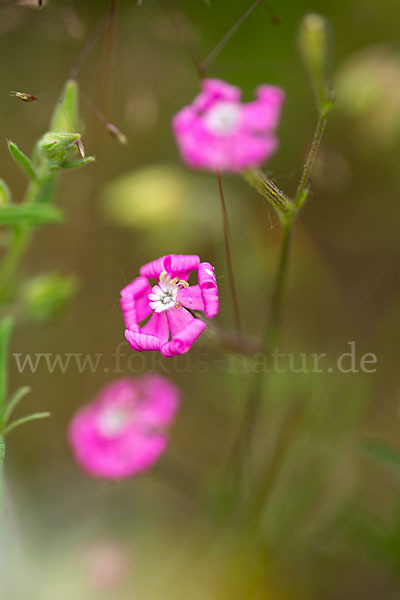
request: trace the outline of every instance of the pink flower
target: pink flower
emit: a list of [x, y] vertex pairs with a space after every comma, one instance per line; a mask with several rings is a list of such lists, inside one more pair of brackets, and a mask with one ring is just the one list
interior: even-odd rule
[[106, 386], [92, 403], [80, 409], [73, 418], [68, 429], [68, 438], [77, 461], [84, 470], [94, 476], [115, 480], [125, 478], [152, 467], [166, 448], [169, 439], [163, 430], [173, 421], [179, 402], [179, 393], [177, 388], [164, 377], [154, 374], [149, 374], [137, 379], [129, 378], [120, 379]]
[[[194, 255], [167, 255], [140, 267], [140, 276], [121, 291], [121, 306], [127, 328], [125, 335], [132, 349], [137, 351], [152, 350], [160, 351], [167, 358], [187, 352], [206, 327], [205, 321], [193, 316], [192, 311], [204, 311], [207, 318], [212, 318], [217, 314], [219, 306], [217, 285], [213, 267], [207, 262], [200, 263], [199, 257]], [[189, 275], [194, 269], [198, 273], [198, 285], [189, 286], [187, 280]], [[147, 278], [156, 278], [156, 285], [151, 286]]]
[[273, 132], [277, 126], [284, 97], [284, 91], [279, 87], [263, 85], [256, 89], [256, 101], [241, 104], [241, 90], [225, 82], [215, 79], [205, 79], [202, 83], [202, 91], [189, 106], [184, 107], [173, 119], [173, 128], [183, 161], [190, 166], [199, 169], [239, 172], [251, 167], [257, 167], [277, 149], [278, 142]]

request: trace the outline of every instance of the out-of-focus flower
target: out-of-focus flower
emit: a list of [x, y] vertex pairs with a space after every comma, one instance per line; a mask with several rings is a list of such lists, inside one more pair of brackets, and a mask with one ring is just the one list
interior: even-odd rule
[[68, 430], [68, 438], [79, 465], [91, 475], [114, 480], [125, 478], [152, 467], [166, 448], [169, 439], [164, 430], [173, 420], [179, 403], [179, 392], [175, 385], [165, 378], [154, 373], [137, 379], [125, 378], [114, 382], [105, 387], [92, 403], [79, 410], [71, 421]]
[[131, 564], [130, 556], [125, 548], [121, 545], [111, 541], [98, 541], [85, 548], [82, 556], [81, 563], [85, 578], [92, 589], [103, 591], [110, 591], [121, 587], [126, 580], [128, 576]]
[[[121, 306], [127, 328], [125, 335], [132, 349], [139, 351], [150, 350], [160, 351], [167, 358], [187, 352], [206, 327], [205, 321], [193, 316], [192, 311], [204, 311], [207, 318], [213, 318], [218, 312], [219, 306], [217, 285], [213, 267], [207, 262], [200, 263], [199, 257], [195, 255], [167, 255], [140, 267], [140, 276], [124, 288], [121, 292]], [[187, 280], [192, 270], [197, 270], [198, 284], [190, 287]], [[157, 285], [150, 286], [148, 278], [156, 278]]]
[[278, 123], [284, 96], [283, 90], [274, 86], [262, 85], [256, 89], [256, 100], [248, 103], [241, 103], [241, 89], [220, 80], [214, 79], [205, 79], [202, 83], [202, 91], [189, 106], [184, 107], [173, 119], [173, 128], [183, 161], [191, 167], [202, 169], [237, 172], [253, 167], [258, 167], [277, 149], [278, 141], [274, 133]]

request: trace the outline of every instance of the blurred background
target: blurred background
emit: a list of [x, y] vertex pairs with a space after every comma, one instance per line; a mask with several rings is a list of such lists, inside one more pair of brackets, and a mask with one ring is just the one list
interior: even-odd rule
[[[5, 599], [177, 598], [398, 598], [400, 580], [399, 468], [365, 452], [365, 443], [377, 439], [399, 450], [398, 340], [400, 324], [399, 249], [400, 49], [398, 38], [399, 2], [316, 0], [259, 4], [215, 60], [207, 74], [242, 87], [244, 100], [251, 100], [255, 86], [265, 82], [283, 87], [287, 96], [279, 129], [280, 147], [264, 169], [288, 195], [294, 194], [318, 115], [298, 50], [297, 31], [302, 15], [313, 10], [328, 18], [332, 29], [332, 81], [336, 98], [312, 178], [312, 192], [297, 224], [281, 345], [284, 353], [326, 353], [331, 364], [355, 342], [357, 362], [365, 352], [378, 356], [375, 373], [287, 373], [268, 376], [256, 447], [260, 455], [270, 453], [283, 417], [292, 406], [301, 411], [303, 427], [280, 471], [263, 518], [263, 545], [238, 545], [231, 525], [227, 526], [228, 508], [219, 483], [240, 418], [251, 376], [238, 362], [200, 338], [188, 356], [170, 359], [132, 354], [124, 340], [118, 293], [145, 262], [168, 253], [196, 254], [215, 265], [222, 303], [218, 323], [232, 331], [234, 323], [224, 250], [217, 184], [214, 176], [188, 170], [181, 164], [170, 126], [172, 116], [198, 92], [198, 77], [181, 32], [183, 27], [203, 58], [252, 4], [245, 0], [200, 0], [168, 2], [119, 0], [114, 25], [94, 45], [78, 76], [84, 95], [129, 138], [127, 147], [117, 144], [82, 97], [83, 139], [87, 153], [96, 156], [96, 163], [71, 175], [62, 174], [57, 198], [68, 217], [64, 225], [40, 228], [22, 268], [26, 281], [46, 271], [75, 276], [70, 287], [77, 290], [64, 310], [25, 319], [13, 336], [11, 352], [24, 356], [35, 353], [101, 355], [96, 372], [70, 364], [64, 373], [56, 366], [51, 374], [44, 363], [20, 374], [14, 359], [10, 360], [11, 386], [30, 385], [33, 390], [24, 409], [52, 411], [51, 419], [16, 430], [8, 439], [6, 470], [8, 490], [7, 517], [1, 524], [0, 572]], [[27, 154], [47, 126], [54, 104], [80, 53], [109, 3], [51, 0], [39, 11], [34, 0], [0, 0], [0, 176], [7, 181], [16, 200], [23, 197], [25, 182], [8, 154], [6, 140], [12, 138]], [[181, 386], [183, 400], [167, 452], [151, 472], [115, 485], [90, 479], [79, 471], [67, 446], [65, 429], [76, 408], [92, 400], [106, 382], [146, 370], [162, 372]], [[231, 225], [236, 272], [247, 333], [256, 340], [261, 336], [280, 240], [280, 227], [275, 215], [241, 177], [225, 176], [223, 182]], [[27, 105], [8, 95], [10, 90], [29, 92], [40, 99]]]

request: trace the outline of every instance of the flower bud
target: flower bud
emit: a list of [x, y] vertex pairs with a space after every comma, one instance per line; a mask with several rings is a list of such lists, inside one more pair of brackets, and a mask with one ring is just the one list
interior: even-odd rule
[[302, 56], [311, 80], [320, 110], [324, 108], [326, 103], [330, 101], [329, 94], [329, 90], [326, 83], [328, 66], [329, 50], [329, 37], [328, 24], [326, 19], [320, 15], [315, 13], [308, 13], [303, 19], [300, 26], [299, 37], [299, 43]]

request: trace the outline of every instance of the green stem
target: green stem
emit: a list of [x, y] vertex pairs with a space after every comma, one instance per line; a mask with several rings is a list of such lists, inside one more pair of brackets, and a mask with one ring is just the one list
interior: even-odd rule
[[10, 317], [5, 317], [0, 323], [0, 409], [1, 411], [7, 399], [8, 389], [8, 352], [9, 342], [14, 323], [14, 320]]
[[243, 327], [236, 284], [235, 279], [232, 254], [230, 229], [227, 211], [224, 196], [220, 174], [218, 169], [216, 173], [217, 177], [218, 187], [221, 205], [225, 246], [229, 280], [235, 317], [237, 331], [239, 336], [241, 336], [243, 332]]
[[324, 131], [329, 113], [330, 105], [328, 105], [324, 110], [320, 112], [316, 128], [311, 146], [302, 174], [296, 193], [294, 204], [295, 208], [298, 209], [302, 206], [306, 198], [308, 190], [308, 184], [311, 173]]
[[[280, 256], [272, 293], [267, 324], [263, 340], [263, 352], [266, 357], [279, 342], [280, 329], [282, 318], [282, 311], [287, 279], [294, 223], [298, 213], [307, 198], [309, 180], [325, 127], [331, 104], [326, 104], [324, 109], [320, 111], [316, 128], [309, 153], [306, 160], [292, 206], [292, 210], [287, 210], [288, 199], [276, 186], [272, 185], [266, 177], [262, 178], [255, 172], [249, 172], [245, 176], [252, 185], [278, 209], [283, 231]], [[230, 467], [236, 467], [235, 474], [236, 484], [239, 488], [243, 475], [245, 459], [249, 449], [251, 437], [254, 433], [258, 419], [262, 400], [264, 375], [261, 369], [254, 373], [241, 423], [229, 460]], [[269, 490], [269, 483], [261, 484], [262, 489]], [[259, 492], [260, 496], [264, 497], [267, 492]], [[282, 454], [277, 448], [277, 458]], [[268, 463], [263, 472], [270, 468]]]

